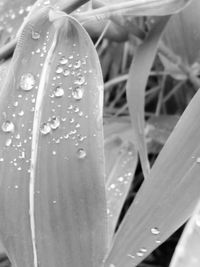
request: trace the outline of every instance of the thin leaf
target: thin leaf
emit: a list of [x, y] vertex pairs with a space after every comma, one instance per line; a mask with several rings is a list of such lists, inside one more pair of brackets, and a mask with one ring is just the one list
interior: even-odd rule
[[197, 119], [200, 112], [200, 91], [198, 91], [181, 117], [175, 128], [152, 168], [148, 179], [144, 181], [119, 230], [117, 234], [112, 248], [105, 265], [106, 267], [112, 264], [115, 266], [135, 266], [145, 257], [161, 243], [165, 240], [187, 220], [192, 213], [199, 198], [200, 190], [199, 162], [200, 150], [199, 138], [200, 134], [200, 123]]
[[[200, 266], [200, 256], [199, 252], [200, 246], [200, 203], [199, 201], [196, 207], [192, 217], [188, 223], [187, 224], [177, 246], [171, 262], [170, 267], [196, 267]], [[200, 158], [199, 161], [200, 163]]]
[[120, 150], [118, 150], [118, 154], [111, 171], [108, 177], [106, 185], [107, 201], [108, 226], [108, 230], [109, 240], [112, 240], [115, 228], [122, 208], [127, 195], [136, 169], [137, 163], [137, 152], [133, 144], [129, 143], [124, 143], [120, 146]]
[[98, 19], [99, 20], [107, 18], [111, 18], [112, 16], [121, 15], [144, 16], [163, 16], [168, 15], [179, 12], [181, 10], [192, 1], [190, 0], [148, 0], [144, 1], [138, 0], [134, 0], [136, 1], [119, 1], [109, 4], [105, 5], [103, 1], [101, 2], [100, 0], [100, 7], [94, 10], [83, 13], [78, 16], [78, 20], [82, 22], [86, 22], [85, 21]]
[[144, 129], [144, 110], [145, 90], [148, 78], [150, 71], [152, 65], [157, 51], [158, 43], [160, 39], [164, 29], [170, 17], [164, 17], [159, 20], [155, 25], [149, 34], [147, 38], [138, 49], [134, 57], [130, 68], [129, 75], [126, 88], [127, 92], [127, 100], [131, 117], [133, 130], [134, 130], [134, 137], [135, 143], [139, 152], [141, 162], [144, 176], [147, 177], [149, 173], [149, 164], [147, 156], [147, 152], [145, 140]]
[[26, 25], [21, 34], [0, 99], [0, 193], [0, 231], [3, 242], [13, 266], [25, 267], [52, 266], [100, 266], [106, 250], [106, 216], [102, 122], [103, 84], [99, 61], [92, 42], [87, 34], [77, 21], [61, 12], [55, 12], [48, 8], [40, 11]]

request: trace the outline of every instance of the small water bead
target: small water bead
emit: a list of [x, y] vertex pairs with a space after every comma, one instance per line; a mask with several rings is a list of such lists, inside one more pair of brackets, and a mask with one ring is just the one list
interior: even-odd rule
[[198, 157], [196, 161], [196, 162], [200, 164], [200, 157]]
[[75, 87], [74, 89], [73, 87], [72, 94], [72, 95], [75, 100], [81, 100], [83, 96], [84, 92], [84, 91], [83, 87]]
[[40, 33], [35, 31], [32, 31], [31, 35], [32, 37], [32, 39], [37, 40], [40, 38]]
[[77, 69], [81, 67], [81, 61], [79, 60], [77, 60], [74, 65], [74, 69]]
[[147, 249], [146, 248], [142, 248], [139, 250], [143, 253], [147, 252]]
[[83, 85], [85, 82], [85, 77], [83, 75], [79, 74], [74, 82], [74, 84], [79, 85]]
[[24, 111], [22, 110], [18, 112], [19, 117], [20, 116], [23, 116], [24, 115]]
[[40, 132], [44, 135], [46, 135], [50, 133], [51, 131], [51, 127], [49, 123], [43, 123], [40, 129]]
[[155, 228], [151, 228], [151, 232], [153, 235], [157, 235], [161, 233], [160, 232], [158, 228], [154, 227]]
[[140, 251], [135, 254], [139, 257], [142, 257], [143, 255], [144, 254]]
[[56, 71], [57, 74], [59, 74], [63, 72], [63, 67], [59, 66], [57, 66]]
[[12, 139], [10, 138], [6, 140], [5, 146], [7, 147], [11, 146], [12, 142]]
[[70, 72], [70, 70], [66, 69], [63, 71], [63, 75], [65, 76], [69, 76]]
[[118, 177], [118, 181], [121, 182], [122, 182], [124, 181], [124, 177], [120, 176], [122, 177]]
[[85, 150], [82, 148], [81, 148], [77, 150], [77, 155], [79, 159], [83, 159], [86, 158], [87, 154]]
[[8, 133], [14, 132], [15, 128], [14, 124], [10, 121], [7, 121], [3, 122], [3, 123], [1, 127], [3, 131], [3, 132]]
[[55, 130], [56, 129], [60, 126], [60, 121], [57, 117], [53, 117], [51, 120], [50, 127], [51, 125], [51, 129]]
[[62, 97], [64, 94], [64, 90], [61, 86], [57, 86], [54, 91], [55, 98], [56, 97]]
[[4, 160], [4, 158], [0, 158], [0, 162], [3, 162]]
[[63, 56], [60, 60], [61, 61], [59, 61], [61, 65], [64, 65], [68, 63], [68, 59], [67, 58]]
[[19, 101], [15, 101], [13, 104], [14, 107], [17, 107], [19, 103], [17, 102]]
[[29, 91], [33, 88], [35, 84], [35, 80], [34, 76], [30, 73], [25, 73], [27, 74], [23, 74], [21, 77], [20, 82], [20, 88], [25, 91]]
[[56, 155], [56, 151], [52, 151], [52, 155]]

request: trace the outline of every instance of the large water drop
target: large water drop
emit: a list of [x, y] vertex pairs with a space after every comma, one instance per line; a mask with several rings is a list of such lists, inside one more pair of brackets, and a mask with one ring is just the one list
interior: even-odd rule
[[60, 126], [60, 121], [57, 117], [53, 117], [51, 121], [51, 125], [50, 123], [51, 129], [55, 130], [56, 129]]
[[152, 228], [151, 227], [151, 232], [153, 235], [157, 235], [161, 233], [160, 232], [158, 228], [156, 227]]
[[32, 31], [32, 39], [37, 40], [40, 38], [40, 33], [35, 31]]
[[3, 132], [7, 133], [12, 132], [14, 132], [15, 128], [14, 124], [10, 121], [7, 121], [3, 122], [3, 123], [1, 127], [3, 131]]

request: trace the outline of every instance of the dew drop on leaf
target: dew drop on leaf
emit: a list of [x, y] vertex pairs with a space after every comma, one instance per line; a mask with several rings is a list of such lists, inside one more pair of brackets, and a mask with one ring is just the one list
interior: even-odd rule
[[40, 38], [40, 33], [35, 31], [32, 31], [32, 35], [31, 33], [32, 39], [37, 40]]
[[74, 84], [79, 85], [83, 85], [85, 81], [85, 77], [81, 74], [79, 74], [74, 82]]
[[57, 86], [54, 91], [55, 98], [56, 97], [62, 97], [64, 94], [64, 90], [61, 86]]
[[50, 133], [51, 131], [51, 127], [49, 123], [43, 123], [40, 129], [40, 132], [44, 135], [46, 135]]
[[12, 139], [10, 138], [6, 140], [5, 146], [7, 147], [11, 146], [12, 142]]
[[74, 65], [74, 68], [77, 69], [81, 67], [81, 61], [79, 60], [77, 60]]
[[77, 154], [79, 159], [83, 159], [87, 156], [86, 151], [82, 148], [81, 148], [77, 150]]
[[81, 100], [83, 96], [84, 92], [84, 91], [83, 87], [75, 87], [74, 89], [73, 87], [72, 94], [72, 95], [75, 100]]
[[64, 76], [69, 76], [70, 72], [70, 70], [66, 69], [65, 69], [63, 73]]
[[10, 121], [5, 121], [4, 123], [3, 121], [2, 127], [1, 127], [3, 131], [3, 132], [7, 133], [12, 132], [14, 132], [15, 127], [13, 123]]
[[30, 73], [25, 73], [27, 74], [23, 74], [21, 77], [20, 82], [20, 88], [25, 91], [29, 91], [33, 88], [35, 84], [35, 80], [34, 76]]
[[151, 232], [153, 235], [157, 235], [161, 233], [160, 232], [158, 228], [154, 227], [155, 228], [151, 228]]
[[198, 157], [196, 161], [196, 162], [200, 164], [200, 157]]
[[59, 62], [60, 62], [61, 65], [63, 65], [67, 64], [68, 60], [66, 57], [62, 57]]
[[53, 117], [51, 120], [50, 127], [51, 125], [51, 129], [55, 130], [56, 129], [60, 126], [60, 121], [57, 117]]
[[57, 74], [59, 74], [63, 72], [63, 68], [61, 66], [57, 66], [56, 71]]

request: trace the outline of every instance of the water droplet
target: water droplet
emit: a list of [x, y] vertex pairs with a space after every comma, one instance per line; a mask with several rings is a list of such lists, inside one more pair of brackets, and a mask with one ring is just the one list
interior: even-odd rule
[[3, 162], [4, 160], [4, 158], [0, 158], [0, 162]]
[[72, 95], [75, 100], [81, 100], [83, 96], [84, 93], [84, 89], [81, 87], [75, 87], [72, 92]]
[[198, 157], [196, 161], [198, 163], [200, 163], [200, 157]]
[[49, 123], [43, 123], [40, 129], [40, 132], [44, 135], [46, 135], [50, 133], [51, 131], [51, 127]]
[[30, 73], [25, 73], [27, 74], [23, 74], [21, 77], [20, 82], [20, 86], [22, 90], [27, 91], [31, 90], [35, 84], [35, 80], [34, 76]]
[[4, 132], [9, 133], [10, 132], [14, 132], [15, 128], [14, 124], [10, 121], [5, 121], [4, 123], [3, 121], [2, 127], [1, 127], [3, 131]]
[[70, 70], [66, 69], [65, 69], [63, 73], [64, 76], [68, 76], [70, 74]]
[[67, 64], [68, 60], [67, 58], [63, 56], [60, 60], [60, 62], [59, 60], [60, 64], [64, 65]]
[[18, 102], [16, 100], [13, 104], [14, 107], [17, 107], [18, 106]]
[[155, 228], [151, 228], [151, 232], [153, 235], [157, 235], [161, 233], [160, 232], [158, 228], [154, 227]]
[[121, 182], [122, 182], [124, 181], [124, 177], [120, 176], [122, 177], [118, 177], [118, 181]]
[[23, 116], [24, 115], [24, 111], [22, 110], [18, 112], [19, 117], [20, 116]]
[[59, 74], [63, 72], [63, 67], [59, 66], [57, 66], [56, 71], [57, 74]]
[[139, 250], [143, 253], [147, 252], [147, 249], [146, 248], [142, 248]]
[[76, 69], [80, 68], [81, 64], [81, 61], [79, 60], [77, 60], [74, 65], [75, 70]]
[[82, 148], [81, 148], [77, 150], [77, 154], [79, 159], [83, 159], [87, 156], [86, 151]]
[[77, 77], [77, 78], [74, 82], [74, 84], [79, 85], [83, 85], [85, 81], [85, 77], [83, 75], [79, 74]]
[[143, 255], [144, 254], [140, 251], [135, 254], [139, 257], [142, 257]]
[[19, 157], [19, 159], [24, 159], [25, 157], [25, 152], [23, 151], [21, 151]]
[[51, 120], [50, 127], [51, 125], [51, 129], [55, 130], [56, 129], [60, 126], [60, 121], [57, 117], [53, 117]]
[[54, 91], [54, 95], [57, 97], [62, 97], [64, 94], [64, 90], [61, 86], [57, 86]]
[[[20, 187], [17, 185], [15, 185], [14, 188], [17, 189]], [[18, 170], [21, 170], [21, 168], [19, 166]], [[19, 168], [20, 168], [20, 169], [19, 169]]]
[[52, 151], [52, 155], [56, 155], [56, 151]]
[[12, 144], [12, 138], [11, 140], [10, 138], [6, 140], [5, 146], [8, 147]]
[[32, 31], [32, 39], [37, 40], [40, 38], [40, 33], [35, 31]]

